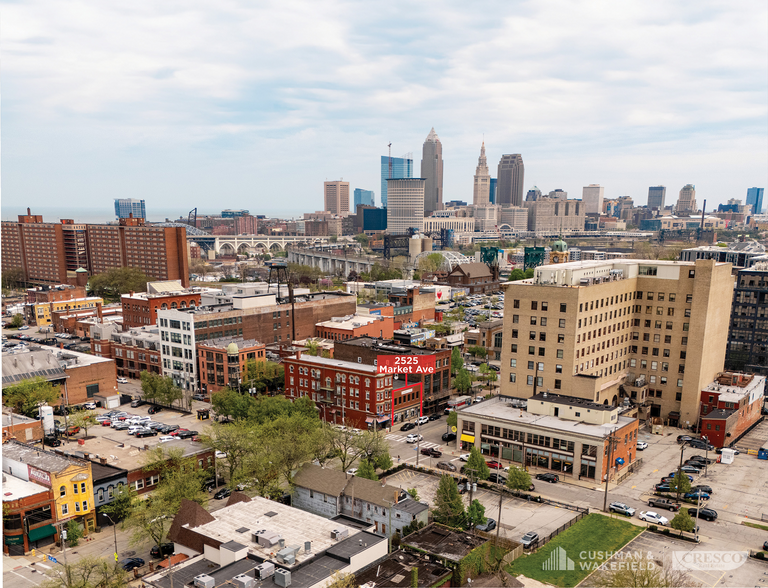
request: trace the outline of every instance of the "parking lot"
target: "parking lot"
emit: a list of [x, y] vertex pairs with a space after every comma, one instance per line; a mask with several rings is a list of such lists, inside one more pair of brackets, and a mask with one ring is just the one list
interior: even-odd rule
[[[574, 511], [514, 498], [505, 493], [503, 500], [500, 535], [519, 541], [526, 532], [535, 531], [541, 536], [548, 535], [576, 516]], [[406, 490], [416, 487], [421, 501], [429, 503], [430, 507], [434, 507], [436, 493], [440, 480], [439, 470], [433, 475], [408, 470], [403, 470], [385, 479], [386, 483]], [[486, 508], [485, 515], [499, 521], [499, 493], [479, 488], [473, 495]], [[465, 506], [469, 506], [469, 493], [463, 494]]]

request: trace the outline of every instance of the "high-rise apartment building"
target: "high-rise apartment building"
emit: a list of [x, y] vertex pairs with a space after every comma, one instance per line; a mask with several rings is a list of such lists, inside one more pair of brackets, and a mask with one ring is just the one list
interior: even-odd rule
[[591, 184], [583, 188], [582, 199], [585, 209], [585, 214], [602, 214], [603, 210], [604, 187], [596, 184]]
[[441, 142], [433, 127], [423, 145], [422, 159], [421, 164], [421, 177], [425, 180], [424, 195], [424, 214], [429, 215], [434, 211], [442, 209], [443, 195], [443, 170], [442, 147]]
[[425, 213], [425, 194], [426, 178], [411, 178], [409, 179], [388, 179], [387, 231], [391, 234], [395, 235], [408, 233], [412, 227], [422, 233]]
[[326, 181], [324, 184], [324, 210], [333, 214], [341, 216], [348, 215], [350, 211], [349, 196], [349, 182], [337, 181]]
[[387, 179], [413, 178], [413, 159], [412, 154], [407, 154], [402, 157], [393, 157], [381, 156], [381, 204], [383, 208], [387, 208]]
[[496, 203], [505, 206], [522, 206], [523, 200], [524, 168], [522, 157], [520, 154], [503, 155], [498, 165], [496, 193]]
[[648, 188], [648, 196], [647, 207], [651, 209], [655, 208], [659, 210], [664, 210], [665, 202], [666, 186], [653, 186]]
[[86, 275], [101, 273], [114, 268], [127, 267], [139, 268], [151, 278], [158, 280], [181, 280], [186, 288], [189, 284], [186, 232], [185, 227], [145, 227], [143, 218], [122, 218], [119, 225], [75, 224], [71, 219], [63, 219], [61, 223], [44, 223], [41, 215], [19, 215], [18, 222], [2, 221], [2, 271], [20, 268], [24, 271], [24, 281], [43, 284], [57, 284], [76, 283], [78, 270]]
[[485, 206], [490, 204], [490, 184], [491, 180], [487, 164], [484, 142], [483, 141], [474, 179], [473, 194], [473, 204], [476, 206]]
[[619, 404], [624, 400], [640, 406], [640, 418], [658, 417], [677, 426], [695, 425], [698, 418], [701, 391], [722, 371], [728, 334], [729, 312], [722, 302], [731, 298], [733, 287], [730, 265], [702, 259], [694, 263], [644, 260], [582, 261], [537, 267], [531, 283], [513, 282], [507, 286], [503, 336], [501, 392], [509, 397], [527, 398], [547, 390], [604, 404]]
[[739, 270], [733, 295], [733, 302], [731, 308], [730, 324], [725, 362], [726, 369], [764, 375], [768, 376], [768, 264], [760, 262], [750, 268]]
[[751, 187], [747, 191], [746, 205], [752, 205], [752, 214], [762, 214], [763, 206], [763, 202], [764, 188]]
[[132, 216], [135, 218], [142, 218], [146, 219], [146, 215], [145, 200], [133, 199], [123, 199], [115, 198], [115, 214], [118, 219], [123, 218], [128, 218]]
[[375, 196], [374, 191], [370, 190], [365, 190], [358, 188], [354, 190], [354, 210], [357, 211], [357, 206], [360, 205], [375, 206]]
[[691, 184], [687, 184], [680, 190], [675, 212], [679, 216], [688, 213], [697, 212], [698, 210], [696, 199], [695, 186]]

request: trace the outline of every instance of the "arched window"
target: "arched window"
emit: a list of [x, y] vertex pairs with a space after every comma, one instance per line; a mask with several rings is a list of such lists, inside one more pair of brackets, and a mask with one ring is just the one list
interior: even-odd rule
[[194, 308], [196, 305], [194, 300], [193, 300], [189, 302], [189, 306], [190, 308]]
[[176, 302], [172, 302], [171, 305], [171, 309], [177, 309], [178, 306]]
[[103, 502], [104, 498], [104, 489], [102, 488], [100, 488], [98, 492], [98, 500], [99, 502]]
[[60, 488], [60, 497], [66, 496], [66, 488], [63, 484]]
[[167, 303], [163, 303], [161, 306], [162, 311], [163, 310], [167, 310], [168, 308]]
[[186, 308], [186, 303], [185, 301], [181, 301], [179, 305], [179, 308], [184, 309]]

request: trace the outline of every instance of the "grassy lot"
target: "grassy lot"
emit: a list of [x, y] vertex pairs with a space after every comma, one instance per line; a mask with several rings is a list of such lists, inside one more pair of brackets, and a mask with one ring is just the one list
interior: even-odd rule
[[768, 526], [750, 522], [742, 521], [742, 523], [740, 524], [750, 527], [763, 530], [768, 531]]
[[[589, 515], [556, 537], [532, 555], [524, 555], [512, 563], [506, 570], [513, 575], [523, 575], [547, 583], [563, 587], [574, 587], [598, 566], [610, 557], [592, 554], [588, 552], [611, 552], [618, 551], [631, 540], [643, 531], [644, 528], [623, 520], [594, 513]], [[564, 549], [568, 558], [573, 561], [573, 570], [543, 570], [549, 557], [558, 547]], [[550, 567], [558, 567], [557, 562]]]

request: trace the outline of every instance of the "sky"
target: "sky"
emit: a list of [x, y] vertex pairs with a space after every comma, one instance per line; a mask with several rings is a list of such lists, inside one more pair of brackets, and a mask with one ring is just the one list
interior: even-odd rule
[[673, 204], [682, 185], [696, 184], [699, 206], [706, 198], [708, 209], [731, 198], [745, 199], [747, 187], [768, 185], [768, 4], [763, 0], [524, 1], [358, 2], [351, 1], [125, 0], [98, 1], [2, 0], [2, 108], [0, 115], [2, 214], [5, 220], [19, 208], [92, 210], [113, 217], [113, 198], [144, 198], [150, 219], [156, 213], [185, 215], [193, 206], [210, 213], [225, 208], [248, 208], [252, 214], [291, 215], [323, 209], [323, 181], [343, 179], [353, 188], [373, 189], [380, 203], [380, 158], [391, 141], [394, 157], [413, 151], [418, 176], [423, 142], [433, 126], [443, 142], [444, 200], [472, 200], [472, 183], [481, 143], [484, 139], [492, 177], [502, 153], [523, 154], [526, 190], [536, 185], [545, 193], [559, 187], [577, 199], [586, 184], [604, 185], [606, 199], [626, 195], [645, 205], [649, 185], [667, 185], [667, 204]]

